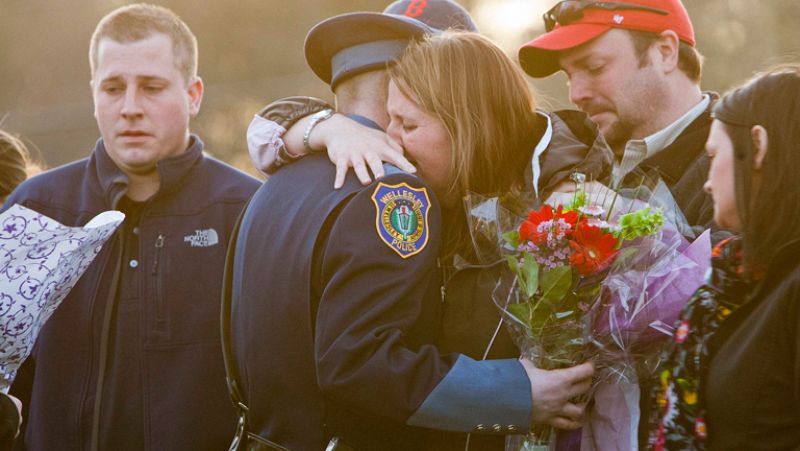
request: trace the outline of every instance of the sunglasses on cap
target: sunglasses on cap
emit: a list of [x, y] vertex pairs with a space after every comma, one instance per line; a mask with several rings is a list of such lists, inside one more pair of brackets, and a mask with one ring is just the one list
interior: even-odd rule
[[604, 2], [580, 0], [565, 0], [558, 3], [543, 15], [546, 33], [552, 31], [557, 24], [562, 26], [580, 20], [583, 16], [583, 10], [588, 9], [615, 10], [634, 10], [650, 12], [662, 15], [667, 15], [668, 11], [661, 9], [636, 4], [620, 2]]

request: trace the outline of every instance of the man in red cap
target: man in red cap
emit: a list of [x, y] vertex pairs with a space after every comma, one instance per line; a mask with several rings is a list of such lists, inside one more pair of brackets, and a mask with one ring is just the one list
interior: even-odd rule
[[639, 183], [640, 177], [626, 177], [636, 168], [659, 175], [669, 187], [689, 224], [700, 229], [707, 228], [712, 221], [713, 209], [710, 198], [702, 189], [708, 170], [708, 159], [703, 149], [710, 125], [710, 107], [717, 96], [713, 93], [703, 93], [700, 88], [702, 57], [695, 48], [694, 31], [686, 10], [679, 0], [627, 0], [623, 2], [607, 1], [568, 0], [560, 2], [545, 14], [546, 33], [523, 45], [519, 52], [520, 65], [532, 77], [544, 77], [563, 69], [568, 77], [570, 100], [595, 121], [616, 155], [612, 184]]
[[[546, 77], [562, 69], [568, 77], [570, 100], [596, 123], [616, 155], [611, 182], [616, 186], [641, 184], [641, 177], [631, 173], [637, 169], [661, 177], [670, 189], [681, 211], [696, 232], [712, 225], [714, 204], [702, 188], [708, 173], [709, 161], [704, 149], [711, 122], [710, 109], [718, 95], [700, 90], [702, 57], [696, 49], [693, 27], [687, 12], [680, 0], [638, 0], [609, 1], [566, 0], [555, 5], [544, 16], [546, 33], [523, 45], [519, 52], [521, 67], [532, 77]], [[643, 447], [647, 437], [651, 385], [655, 382], [640, 376], [640, 402], [639, 445]]]

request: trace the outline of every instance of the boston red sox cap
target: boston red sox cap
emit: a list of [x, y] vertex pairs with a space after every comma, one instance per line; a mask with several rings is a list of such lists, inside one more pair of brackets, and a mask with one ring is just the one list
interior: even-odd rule
[[472, 32], [478, 32], [478, 28], [467, 10], [457, 3], [450, 0], [397, 0], [389, 5], [383, 12], [385, 13], [402, 15], [416, 19], [424, 23], [433, 28], [440, 30], [453, 29]]

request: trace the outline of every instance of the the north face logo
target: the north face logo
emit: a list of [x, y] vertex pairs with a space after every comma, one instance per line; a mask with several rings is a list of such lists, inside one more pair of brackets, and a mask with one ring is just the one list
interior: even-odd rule
[[190, 243], [191, 247], [210, 247], [219, 244], [219, 238], [216, 230], [212, 229], [207, 229], [205, 230], [196, 230], [194, 235], [189, 235], [184, 237], [184, 242]]

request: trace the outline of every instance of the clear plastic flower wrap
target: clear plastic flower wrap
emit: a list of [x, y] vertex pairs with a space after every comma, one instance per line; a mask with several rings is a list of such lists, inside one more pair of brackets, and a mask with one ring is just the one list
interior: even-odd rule
[[[702, 282], [710, 256], [710, 243], [707, 231], [691, 244], [685, 236], [692, 234], [666, 186], [659, 181], [643, 182], [634, 188], [614, 191], [596, 183], [587, 183], [576, 174], [576, 192], [555, 194], [544, 205], [529, 212], [526, 219], [504, 207], [516, 203], [508, 198], [487, 198], [472, 194], [466, 200], [468, 222], [476, 253], [484, 264], [504, 257], [508, 262], [508, 269], [497, 282], [493, 299], [522, 354], [543, 369], [563, 368], [589, 360], [595, 361], [595, 382], [589, 395], [595, 398], [583, 427], [582, 449], [636, 449], [638, 415], [638, 377], [647, 377], [656, 367], [660, 347], [671, 334], [674, 322], [689, 296]], [[509, 440], [507, 449], [520, 450], [546, 449], [555, 434], [546, 427], [538, 427], [530, 434]]]

